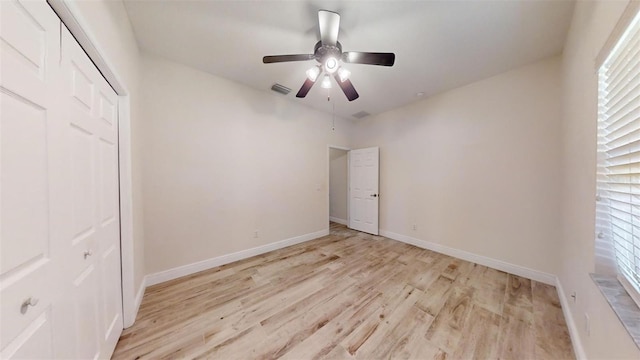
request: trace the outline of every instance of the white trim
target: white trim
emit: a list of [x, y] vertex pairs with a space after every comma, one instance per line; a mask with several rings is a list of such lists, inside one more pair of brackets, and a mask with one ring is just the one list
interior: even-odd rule
[[334, 145], [328, 145], [328, 148], [331, 148], [339, 150], [350, 151], [351, 149], [347, 147], [340, 146]]
[[566, 298], [560, 279], [556, 277], [556, 281], [555, 285], [561, 304], [564, 316], [569, 332], [572, 344], [574, 350], [574, 354], [577, 360], [586, 360], [587, 358], [583, 347], [580, 338], [579, 333], [572, 315], [567, 298]]
[[620, 39], [627, 28], [640, 10], [640, 1], [636, 1], [630, 0], [604, 44], [595, 59], [595, 69], [597, 73], [605, 62]]
[[[147, 285], [147, 277], [145, 276], [142, 281], [136, 295], [135, 300], [135, 313], [137, 313], [139, 309], [143, 299]], [[125, 326], [125, 328], [130, 326], [134, 324], [130, 324], [129, 326]]]
[[76, 1], [68, 0], [46, 0], [60, 18], [65, 25], [105, 78], [119, 96], [129, 95], [126, 84], [119, 75], [115, 72], [115, 68], [108, 59], [105, 52], [101, 49], [95, 36], [86, 29], [90, 29], [77, 7]]
[[[331, 149], [335, 149], [340, 150], [347, 151], [347, 155], [352, 149], [346, 147], [334, 145], [327, 145], [327, 154], [326, 177], [326, 190], [327, 188], [326, 196], [327, 222], [334, 221], [344, 225], [348, 226], [348, 221], [345, 221], [345, 223], [333, 220], [333, 219], [330, 215], [330, 177], [331, 155]], [[347, 214], [349, 214], [350, 199], [349, 176], [349, 157], [347, 156]]]
[[385, 237], [426, 249], [489, 267], [550, 285], [556, 285], [556, 277], [555, 275], [513, 264], [499, 260], [461, 250], [449, 247], [439, 244], [395, 233], [381, 229], [379, 234]]
[[319, 231], [283, 240], [265, 245], [236, 252], [209, 259], [163, 271], [152, 274], [146, 275], [146, 285], [150, 286], [178, 278], [226, 264], [279, 249], [318, 238], [329, 234], [329, 229], [327, 228]]
[[[133, 210], [133, 190], [132, 179], [131, 146], [130, 101], [130, 96], [119, 97], [119, 134], [118, 138], [119, 146], [119, 169], [120, 191], [120, 237], [123, 298], [123, 316], [125, 328], [131, 326], [135, 321], [137, 313], [136, 299], [133, 297], [136, 286], [135, 282], [134, 251]], [[144, 278], [140, 286], [144, 288]]]
[[344, 225], [348, 225], [348, 221], [344, 219], [342, 219], [335, 217], [331, 217], [330, 215], [329, 219], [330, 221], [338, 223]]
[[118, 136], [119, 148], [120, 204], [121, 248], [123, 323], [125, 328], [130, 326], [134, 323], [137, 313], [136, 298], [138, 291], [135, 285], [134, 254], [132, 180], [131, 157], [131, 134], [130, 97], [127, 85], [117, 73], [94, 35], [88, 31], [89, 27], [74, 2], [70, 0], [46, 0], [55, 12], [118, 95], [118, 109], [119, 121]]

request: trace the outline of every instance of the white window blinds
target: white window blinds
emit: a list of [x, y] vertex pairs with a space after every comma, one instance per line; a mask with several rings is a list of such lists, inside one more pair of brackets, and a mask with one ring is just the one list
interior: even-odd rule
[[627, 288], [631, 284], [630, 294], [637, 299], [640, 292], [640, 14], [637, 14], [599, 70], [598, 158], [598, 192], [596, 222], [598, 238], [610, 240], [613, 244], [618, 269]]

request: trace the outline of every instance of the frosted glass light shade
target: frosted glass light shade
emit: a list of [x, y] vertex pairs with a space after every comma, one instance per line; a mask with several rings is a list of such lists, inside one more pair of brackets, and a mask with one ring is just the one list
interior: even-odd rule
[[318, 66], [314, 66], [306, 71], [306, 74], [309, 80], [315, 82], [320, 73], [320, 67]]
[[341, 68], [338, 69], [338, 75], [340, 79], [341, 83], [342, 82], [346, 81], [349, 77], [351, 73], [347, 70], [341, 67]]
[[322, 88], [329, 89], [331, 88], [331, 84], [329, 75], [327, 73], [323, 78], [321, 85]]

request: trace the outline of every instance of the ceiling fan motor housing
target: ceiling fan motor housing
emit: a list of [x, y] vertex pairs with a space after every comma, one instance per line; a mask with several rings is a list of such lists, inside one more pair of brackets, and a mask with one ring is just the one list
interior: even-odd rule
[[336, 59], [336, 60], [340, 60], [342, 55], [342, 47], [340, 43], [336, 41], [336, 46], [328, 45], [323, 45], [321, 41], [318, 41], [315, 45], [314, 50], [314, 54], [315, 58], [319, 63], [324, 64], [327, 58], [332, 57]]

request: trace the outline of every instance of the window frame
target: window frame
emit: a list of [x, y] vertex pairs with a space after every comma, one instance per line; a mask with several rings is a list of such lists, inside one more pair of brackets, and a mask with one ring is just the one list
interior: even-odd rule
[[[613, 260], [615, 264], [617, 278], [624, 289], [640, 308], [640, 279], [629, 280], [627, 272], [621, 270], [621, 265], [618, 258], [618, 250], [613, 237], [613, 220], [603, 221], [598, 216], [604, 209], [608, 210], [609, 219], [611, 216], [611, 205], [608, 196], [606, 205], [602, 203], [601, 194], [610, 189], [604, 189], [601, 185], [606, 182], [608, 168], [606, 154], [604, 147], [609, 141], [601, 143], [600, 139], [606, 135], [603, 129], [607, 127], [607, 111], [602, 109], [607, 105], [603, 103], [608, 87], [607, 78], [614, 78], [622, 73], [622, 71], [607, 75], [612, 57], [616, 57], [625, 51], [620, 49], [628, 38], [635, 39], [634, 43], [626, 44], [631, 49], [640, 48], [640, 7], [636, 5], [632, 7], [632, 2], [599, 55], [596, 68], [598, 80], [598, 98], [597, 131], [598, 139], [596, 169], [598, 173], [596, 205], [596, 230], [598, 235], [596, 241], [605, 237], [613, 248]], [[635, 258], [636, 251], [640, 252], [640, 248], [634, 245], [634, 224], [632, 219], [632, 228], [630, 244], [632, 253], [632, 272], [629, 276], [640, 277], [640, 259]], [[622, 74], [630, 81], [637, 77], [640, 84], [640, 63], [633, 68], [634, 72], [629, 75]], [[636, 118], [632, 119], [619, 128], [625, 127], [629, 124], [636, 124], [640, 129], [640, 117]], [[637, 107], [630, 100], [626, 103], [631, 104], [631, 114], [640, 109], [640, 96], [638, 96], [639, 101]], [[629, 186], [635, 185], [640, 186], [640, 180], [636, 184], [630, 175]], [[630, 199], [630, 207], [636, 206], [640, 207], [640, 199], [637, 203]], [[630, 189], [629, 194], [631, 199], [634, 194]], [[636, 215], [631, 209], [630, 216]], [[635, 85], [631, 85], [631, 90], [635, 90]], [[640, 91], [639, 87], [634, 91]], [[636, 227], [640, 230], [640, 224]], [[636, 214], [640, 217], [640, 213]]]

